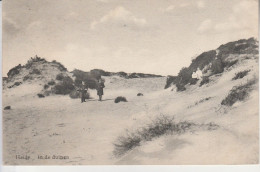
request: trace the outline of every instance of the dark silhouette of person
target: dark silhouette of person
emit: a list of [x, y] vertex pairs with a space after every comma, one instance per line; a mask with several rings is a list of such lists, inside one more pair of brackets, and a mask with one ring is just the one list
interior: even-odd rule
[[82, 84], [82, 86], [78, 91], [80, 92], [81, 102], [81, 103], [86, 102], [87, 94], [88, 87]]
[[103, 88], [105, 87], [104, 82], [100, 79], [98, 80], [97, 89], [97, 94], [99, 97], [99, 101], [102, 101], [102, 96], [104, 93]]

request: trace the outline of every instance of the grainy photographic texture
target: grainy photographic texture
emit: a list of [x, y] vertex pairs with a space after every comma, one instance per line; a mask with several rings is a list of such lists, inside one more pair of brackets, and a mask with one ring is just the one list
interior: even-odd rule
[[141, 165], [204, 164], [255, 164], [259, 163], [258, 88], [258, 62], [259, 58], [258, 25], [258, 1], [253, 0], [106, 0], [6, 0], [3, 3], [3, 109], [2, 113], [3, 129], [3, 164], [8, 165], [110, 165], [137, 164]]

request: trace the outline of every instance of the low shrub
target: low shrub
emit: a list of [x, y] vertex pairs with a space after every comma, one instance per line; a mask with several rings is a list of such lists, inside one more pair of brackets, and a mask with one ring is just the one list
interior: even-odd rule
[[177, 76], [167, 76], [165, 88], [164, 86], [164, 90], [165, 89], [169, 88], [173, 83], [174, 85], [177, 79]]
[[62, 82], [54, 86], [54, 93], [56, 94], [60, 94], [65, 95], [71, 93], [75, 88], [73, 84], [74, 84], [72, 79], [68, 76], [66, 78], [65, 76], [62, 80]]
[[49, 85], [45, 84], [44, 87], [44, 89], [48, 89], [49, 87]]
[[11, 106], [7, 106], [3, 109], [6, 110], [10, 110], [11, 108]]
[[[81, 93], [78, 91], [74, 90], [69, 94], [70, 98], [75, 99], [80, 98], [81, 97]], [[90, 99], [90, 95], [88, 91], [85, 96], [86, 99]]]
[[97, 82], [99, 78], [100, 80], [101, 74], [100, 76], [97, 70], [92, 71], [92, 73], [85, 72], [77, 69], [76, 69], [72, 71], [73, 75], [74, 77], [75, 75], [75, 85], [76, 87], [80, 87], [82, 86], [82, 82], [84, 82], [88, 88], [92, 89], [96, 89], [97, 87]]
[[39, 93], [39, 94], [36, 95], [40, 98], [44, 98], [45, 96], [44, 95]]
[[176, 86], [178, 92], [181, 91], [185, 91], [186, 89], [184, 85], [177, 83]]
[[51, 80], [53, 81], [49, 81], [48, 84], [49, 85], [55, 85], [56, 84], [55, 81]]
[[255, 83], [257, 81], [253, 80], [250, 80], [252, 81], [249, 81], [245, 84], [237, 86], [234, 86], [230, 91], [227, 97], [223, 100], [222, 99], [221, 105], [231, 106], [238, 101], [242, 101], [246, 99], [249, 95], [249, 93], [252, 89], [252, 87]]
[[190, 81], [190, 85], [195, 85], [197, 83], [198, 79], [196, 78], [192, 78]]
[[113, 101], [116, 103], [123, 102], [127, 102], [127, 99], [124, 97], [120, 96], [118, 97]]
[[64, 79], [64, 75], [61, 73], [56, 76], [56, 80], [59, 80], [60, 81]]
[[19, 74], [20, 71], [22, 67], [21, 64], [18, 65], [8, 71], [7, 75], [8, 77], [12, 77], [18, 74]]
[[143, 96], [143, 94], [142, 93], [138, 93], [137, 96]]
[[80, 98], [80, 92], [79, 92], [75, 90], [74, 89], [71, 93], [70, 91], [69, 97], [70, 95], [70, 98], [75, 99]]
[[40, 75], [41, 73], [39, 69], [34, 69], [28, 73], [33, 74]]
[[220, 58], [217, 59], [213, 61], [210, 70], [211, 68], [212, 74], [215, 74], [222, 73], [224, 70], [225, 65], [224, 64]]
[[201, 82], [200, 83], [200, 87], [205, 84], [209, 83], [210, 81], [208, 76], [204, 76]]
[[33, 78], [32, 76], [28, 75], [26, 75], [23, 79], [23, 81], [30, 80], [34, 79]]
[[236, 80], [242, 78], [247, 75], [250, 71], [251, 70], [245, 70], [240, 72], [239, 72], [235, 74], [235, 75], [232, 79], [232, 80]]
[[15, 82], [13, 86], [18, 86], [22, 84], [22, 82]]
[[65, 67], [60, 63], [55, 60], [53, 60], [52, 63], [57, 65], [59, 70], [62, 71], [67, 71], [67, 68]]
[[228, 68], [234, 65], [238, 62], [238, 60], [235, 60], [231, 61], [226, 61], [224, 62], [224, 66]]

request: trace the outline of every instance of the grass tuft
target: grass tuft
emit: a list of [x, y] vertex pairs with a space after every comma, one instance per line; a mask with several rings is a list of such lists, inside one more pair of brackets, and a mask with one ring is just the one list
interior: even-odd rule
[[236, 80], [244, 77], [251, 71], [249, 70], [246, 70], [239, 72], [235, 74], [235, 75], [232, 79], [232, 80]]
[[238, 101], [242, 101], [246, 99], [249, 95], [249, 93], [252, 89], [252, 87], [256, 82], [256, 80], [254, 79], [249, 81], [245, 84], [243, 84], [238, 86], [234, 86], [230, 91], [227, 97], [223, 100], [222, 99], [221, 105], [231, 106]]

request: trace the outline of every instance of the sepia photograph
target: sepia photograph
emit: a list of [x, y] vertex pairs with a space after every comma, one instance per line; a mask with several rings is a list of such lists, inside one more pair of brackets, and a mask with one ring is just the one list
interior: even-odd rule
[[2, 0], [2, 163], [7, 166], [28, 165], [200, 165], [259, 165], [259, 61], [258, 12], [259, 2], [254, 0], [49, 0]]

